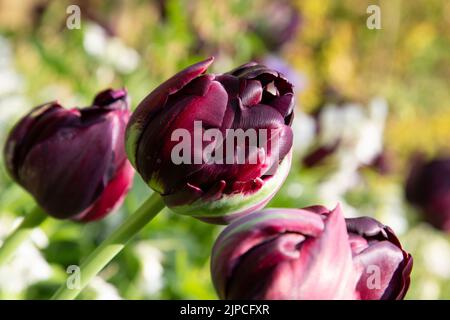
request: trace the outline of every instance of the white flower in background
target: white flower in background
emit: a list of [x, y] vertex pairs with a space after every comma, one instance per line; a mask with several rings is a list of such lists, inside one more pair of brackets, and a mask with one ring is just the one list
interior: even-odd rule
[[10, 119], [17, 117], [21, 114], [24, 114], [29, 107], [28, 100], [24, 96], [20, 95], [10, 95], [6, 96], [0, 96], [0, 123], [10, 123]]
[[[48, 243], [48, 239], [42, 229], [36, 228], [31, 235], [30, 239], [26, 240], [17, 250], [12, 258], [7, 264], [0, 267], [0, 290], [6, 294], [18, 294], [31, 285], [37, 282], [49, 279], [52, 275], [52, 270], [42, 255], [37, 247], [44, 248]], [[2, 213], [0, 217], [0, 240], [5, 237], [19, 224], [21, 219], [14, 219], [9, 215]]]
[[433, 239], [426, 244], [422, 250], [423, 257], [427, 270], [433, 273], [438, 276], [446, 279], [450, 279], [450, 247], [449, 243], [445, 240], [441, 238]]
[[[353, 164], [349, 163], [348, 165], [339, 167], [339, 169], [332, 173], [322, 182], [317, 186], [317, 192], [320, 198], [326, 205], [331, 206], [335, 206], [339, 202], [344, 205], [345, 201], [342, 196], [349, 190], [354, 187], [358, 185], [361, 180], [357, 170], [358, 168]], [[350, 217], [349, 216], [344, 207], [344, 212], [346, 212], [346, 216]]]
[[316, 124], [314, 118], [300, 111], [296, 111], [292, 124], [293, 138], [294, 136], [293, 145], [293, 149], [295, 153], [302, 154], [310, 147], [314, 140], [316, 132]]
[[6, 125], [9, 129], [10, 124], [14, 121], [29, 108], [29, 104], [23, 93], [24, 93], [24, 81], [22, 77], [14, 68], [13, 54], [10, 42], [4, 37], [0, 36], [0, 140], [3, 139], [6, 132]]
[[1, 291], [8, 293], [15, 294], [19, 293], [31, 285], [37, 282], [49, 279], [53, 273], [51, 268], [42, 256], [39, 250], [34, 246], [32, 242], [24, 242], [16, 252], [14, 257], [10, 260], [8, 264], [0, 267], [0, 281]]
[[297, 182], [292, 182], [288, 184], [287, 189], [286, 191], [288, 196], [295, 199], [300, 198], [304, 191], [304, 187], [301, 183]]
[[94, 278], [93, 278], [91, 282], [89, 284], [89, 288], [94, 291], [95, 295], [96, 295], [95, 299], [98, 300], [121, 300], [123, 299], [120, 295], [116, 287], [115, 287], [111, 284], [107, 282], [102, 278], [98, 276]]
[[419, 289], [420, 287], [419, 293], [419, 297], [417, 297], [418, 299], [423, 300], [435, 300], [439, 298], [440, 292], [440, 286], [438, 282], [434, 280], [430, 279], [428, 279], [421, 281], [418, 285]]
[[150, 244], [142, 241], [135, 247], [136, 254], [141, 262], [141, 273], [139, 276], [138, 284], [141, 290], [147, 295], [155, 295], [162, 289], [164, 285], [162, 260], [163, 256], [162, 252], [158, 249]]
[[379, 196], [381, 197], [380, 201], [381, 207], [377, 218], [385, 224], [392, 228], [397, 235], [401, 235], [405, 233], [408, 229], [408, 222], [406, 218], [406, 214], [404, 209], [403, 198], [403, 189], [401, 185], [393, 184], [384, 188], [382, 194]]
[[0, 69], [0, 96], [6, 95], [16, 91], [18, 89], [22, 88], [23, 86], [23, 80], [21, 76], [15, 72], [16, 71], [10, 67], [12, 66], [1, 66]]
[[137, 68], [140, 60], [140, 57], [136, 50], [126, 46], [122, 41], [122, 40], [116, 37], [112, 37], [108, 36], [104, 29], [100, 26], [93, 23], [86, 25], [83, 42], [84, 48], [87, 53], [112, 66], [118, 71], [122, 73], [131, 73]]
[[87, 53], [93, 56], [99, 57], [105, 54], [107, 45], [107, 35], [104, 29], [100, 26], [96, 24], [88, 24], [85, 29], [83, 41], [84, 48]]
[[318, 140], [319, 145], [331, 146], [338, 142], [337, 156], [343, 163], [354, 162], [359, 165], [369, 164], [383, 151], [383, 135], [388, 109], [387, 104], [382, 98], [376, 98], [371, 101], [367, 109], [360, 105], [353, 103], [349, 103], [339, 106], [333, 104], [325, 106], [319, 117], [319, 124], [320, 130]]
[[319, 114], [318, 119], [319, 132], [315, 144], [320, 148], [326, 147], [335, 160], [336, 166], [335, 170], [323, 181], [317, 187], [318, 194], [321, 200], [328, 204], [334, 205], [339, 202], [345, 205], [345, 201], [342, 196], [351, 189], [359, 185], [362, 181], [359, 171], [359, 167], [371, 164], [375, 159], [383, 150], [383, 134], [388, 110], [386, 102], [382, 99], [378, 98], [371, 101], [367, 109], [360, 105], [355, 103], [348, 103], [341, 105], [330, 104], [325, 106]]
[[0, 68], [8, 67], [12, 58], [12, 51], [8, 40], [2, 36], [0, 36]]
[[0, 96], [20, 91], [23, 89], [23, 80], [22, 78], [13, 67], [14, 63], [14, 60], [12, 48], [10, 42], [5, 38], [0, 35]]

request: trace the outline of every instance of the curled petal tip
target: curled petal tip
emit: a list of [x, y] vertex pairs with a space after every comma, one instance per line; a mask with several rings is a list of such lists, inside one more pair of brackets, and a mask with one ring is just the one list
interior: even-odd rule
[[95, 105], [101, 107], [105, 107], [110, 105], [119, 100], [123, 100], [128, 98], [127, 90], [124, 88], [122, 88], [117, 90], [111, 89], [107, 89], [97, 94], [95, 98], [94, 97], [93, 105]]
[[190, 70], [195, 71], [193, 70], [198, 70], [199, 73], [204, 73], [214, 61], [215, 60], [214, 56], [211, 56], [206, 59], [195, 64], [187, 68], [186, 70]]

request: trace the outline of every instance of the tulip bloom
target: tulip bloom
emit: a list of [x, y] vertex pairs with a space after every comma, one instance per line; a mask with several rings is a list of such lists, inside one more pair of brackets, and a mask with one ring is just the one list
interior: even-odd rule
[[345, 222], [339, 206], [327, 215], [321, 215], [315, 212], [321, 207], [298, 209], [270, 209], [253, 213], [230, 224], [219, 237], [213, 249], [211, 261], [212, 278], [220, 298], [225, 299], [353, 299], [357, 297], [354, 289], [358, 279], [358, 274], [353, 264], [351, 251], [348, 241]]
[[419, 155], [414, 161], [407, 180], [405, 189], [406, 197], [409, 202], [417, 207], [421, 210], [424, 219], [438, 229], [448, 232], [450, 232], [450, 157], [441, 157], [426, 161]]
[[[269, 209], [253, 213], [231, 223], [222, 233], [217, 240], [212, 251], [211, 264], [212, 279], [220, 299], [386, 299], [402, 298], [407, 291], [412, 263], [411, 257], [402, 250], [395, 235], [386, 227], [369, 218], [353, 219], [345, 220], [339, 206], [330, 211], [320, 205], [303, 209]], [[377, 278], [373, 286], [370, 276]], [[381, 272], [374, 275], [372, 269]]]
[[[291, 122], [293, 117], [294, 101], [292, 84], [278, 72], [254, 63], [249, 63], [222, 75], [204, 74], [214, 59], [210, 58], [187, 68], [160, 85], [141, 102], [131, 118], [127, 130], [127, 153], [131, 162], [149, 186], [161, 195], [166, 205], [177, 213], [190, 215], [209, 222], [226, 223], [236, 217], [263, 207], [274, 195], [286, 177], [290, 167], [292, 140]], [[179, 148], [187, 140], [187, 147]]]
[[7, 140], [4, 152], [6, 167], [11, 177], [19, 184], [31, 193], [41, 208], [54, 218], [87, 221], [101, 219], [121, 203], [132, 184], [134, 172], [126, 157], [124, 145], [125, 128], [130, 116], [126, 90], [107, 90], [97, 94], [91, 107], [80, 109], [65, 109], [56, 102], [47, 103], [34, 109], [14, 127]]

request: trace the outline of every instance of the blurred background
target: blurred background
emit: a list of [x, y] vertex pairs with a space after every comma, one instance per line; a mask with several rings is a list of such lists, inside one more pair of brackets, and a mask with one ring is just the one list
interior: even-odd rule
[[[66, 107], [87, 106], [97, 92], [108, 87], [126, 87], [131, 95], [133, 108], [160, 83], [184, 67], [212, 55], [217, 57], [211, 72], [222, 73], [251, 60], [260, 61], [284, 73], [295, 85], [297, 100], [297, 114], [294, 122], [295, 154], [291, 173], [282, 189], [268, 206], [301, 207], [318, 203], [332, 208], [339, 202], [343, 205], [346, 216], [369, 215], [392, 227], [414, 259], [411, 287], [407, 295], [408, 299], [450, 299], [450, 236], [423, 222], [420, 212], [405, 201], [404, 185], [413, 158], [418, 152], [430, 158], [448, 150], [450, 138], [450, 2], [437, 0], [419, 1], [394, 0], [376, 1], [347, 0], [261, 1], [234, 0], [86, 1], [0, 0], [0, 144], [3, 148], [6, 135], [15, 122], [34, 106], [57, 99]], [[79, 298], [117, 299], [217, 299], [208, 274], [211, 245], [222, 228], [164, 211], [92, 282]], [[22, 246], [11, 263], [0, 269], [0, 299], [47, 299], [67, 277], [66, 267], [75, 265], [103, 240], [125, 217], [133, 212], [151, 192], [137, 176], [134, 186], [122, 208], [103, 221], [86, 225], [50, 219], [33, 233], [32, 239]], [[4, 237], [34, 205], [32, 198], [9, 179], [1, 162], [0, 169], [0, 240]], [[370, 29], [366, 22], [371, 14], [366, 11], [371, 3], [380, 6], [381, 29]], [[69, 29], [66, 23], [72, 12], [66, 9], [74, 3], [81, 9], [80, 29]]]

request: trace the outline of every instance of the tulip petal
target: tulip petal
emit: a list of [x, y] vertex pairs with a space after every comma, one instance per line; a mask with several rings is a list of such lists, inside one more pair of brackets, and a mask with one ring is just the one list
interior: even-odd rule
[[283, 117], [284, 118], [288, 117], [293, 111], [294, 107], [294, 98], [292, 93], [287, 93], [287, 94], [277, 97], [271, 101], [269, 105], [278, 110]]
[[[32, 148], [28, 153], [18, 173], [23, 186], [33, 194], [39, 204], [50, 214], [59, 218], [67, 218], [77, 214], [89, 207], [100, 194], [104, 186], [104, 173], [108, 171], [112, 158], [111, 139], [104, 139], [104, 135], [112, 135], [112, 129], [109, 123], [104, 122], [80, 130], [69, 128], [61, 130], [55, 135]], [[58, 162], [53, 161], [56, 154], [58, 158]], [[72, 146], [69, 150], [66, 145]]]
[[358, 286], [362, 299], [403, 299], [409, 286], [410, 278], [410, 274], [412, 267], [412, 257], [402, 249], [401, 243], [392, 230], [388, 227], [369, 217], [359, 217], [346, 219], [347, 228], [350, 235], [350, 241], [354, 257], [354, 261], [356, 266], [363, 271]]
[[359, 253], [354, 259], [355, 264], [362, 267], [362, 274], [358, 284], [357, 289], [363, 300], [368, 300], [395, 299], [394, 296], [398, 290], [398, 286], [402, 281], [401, 279], [402, 275], [398, 271], [403, 263], [403, 251], [389, 241], [382, 241], [376, 243]]
[[143, 99], [134, 112], [130, 120], [131, 125], [128, 127], [126, 135], [127, 145], [127, 154], [134, 167], [136, 162], [135, 160], [137, 145], [140, 138], [140, 132], [142, 132], [146, 125], [149, 119], [153, 118], [154, 114], [163, 108], [169, 96], [175, 93], [181, 89], [194, 79], [206, 71], [210, 64], [213, 62], [214, 58], [210, 56], [210, 58], [188, 67], [175, 75], [162, 84]]
[[63, 108], [57, 103], [48, 103], [35, 108], [15, 125], [8, 137], [6, 142], [4, 152], [6, 167], [8, 171], [15, 181], [19, 183], [19, 179], [17, 170], [21, 166], [22, 162], [34, 140], [37, 138], [36, 135], [30, 135], [28, 134], [39, 122], [42, 118], [50, 113], [54, 114], [63, 112]]
[[318, 236], [324, 228], [323, 220], [317, 215], [307, 211], [294, 209], [272, 210], [268, 209], [263, 211], [250, 214], [233, 222], [221, 233], [214, 246], [211, 260], [212, 264], [211, 267], [215, 287], [221, 298], [226, 298], [226, 284], [233, 276], [233, 271], [239, 263], [239, 258], [254, 247], [282, 233], [298, 233], [307, 236]]
[[112, 212], [122, 204], [127, 193], [131, 187], [135, 171], [127, 159], [122, 166], [118, 169], [114, 178], [107, 184], [102, 193], [93, 205], [73, 219], [78, 221], [87, 222], [99, 220], [103, 218], [108, 214]]
[[226, 90], [228, 94], [229, 100], [233, 99], [238, 97], [240, 90], [240, 82], [239, 78], [229, 74], [221, 74], [223, 75], [218, 75], [215, 80], [221, 83]]
[[[326, 217], [324, 232], [318, 237], [306, 239], [302, 245], [300, 258], [296, 263], [296, 271], [300, 276], [295, 279], [297, 291], [295, 295], [296, 299], [356, 299], [354, 288], [359, 277], [357, 270], [353, 266], [351, 251], [348, 240], [345, 222], [339, 205]], [[333, 266], [332, 272], [329, 266]]]
[[229, 74], [237, 76], [241, 73], [247, 69], [258, 65], [258, 63], [256, 62], [249, 62], [247, 63], [242, 65], [226, 73], [227, 74]]
[[[106, 107], [112, 109], [128, 109], [128, 105], [127, 101], [128, 97], [126, 89], [115, 90], [111, 89], [107, 89], [97, 94], [93, 102], [94, 106], [102, 107]], [[115, 103], [121, 104], [119, 108]]]
[[[235, 271], [227, 286], [227, 299], [251, 299], [255, 300], [264, 299], [288, 299], [292, 298], [291, 293], [297, 289], [292, 287], [296, 284], [292, 280], [296, 274], [294, 261], [298, 259], [301, 254], [300, 250], [302, 242], [305, 240], [305, 236], [295, 233], [283, 233], [277, 237], [266, 241], [259, 245], [254, 247], [241, 257], [238, 266]], [[277, 271], [282, 269], [282, 273]]]
[[261, 100], [262, 96], [262, 92], [263, 90], [260, 82], [255, 80], [249, 80], [242, 83], [241, 87], [240, 97], [243, 105], [246, 106], [252, 106], [258, 104]]
[[[205, 145], [202, 141], [202, 137], [196, 137], [194, 130], [195, 121], [201, 121], [202, 127], [202, 133], [204, 127], [211, 127], [216, 128], [221, 126], [226, 110], [227, 98], [227, 94], [220, 83], [213, 81], [210, 85], [209, 89], [205, 96], [197, 97], [192, 97], [175, 105], [176, 110], [169, 113], [172, 117], [167, 123], [166, 128], [160, 135], [154, 132], [160, 128], [156, 123], [151, 130], [146, 130], [142, 136], [141, 140], [141, 144], [155, 146], [152, 148], [138, 148], [137, 167], [143, 178], [147, 181], [155, 188], [165, 194], [169, 194], [175, 187], [185, 185], [187, 176], [198, 170], [205, 164], [195, 165], [195, 152], [200, 152], [199, 158], [202, 159], [202, 151]], [[171, 137], [175, 130], [186, 130], [189, 134], [191, 154], [190, 164], [182, 164], [174, 166], [172, 162], [172, 150], [180, 141], [172, 141]], [[196, 139], [199, 139], [202, 147], [196, 148]], [[164, 173], [163, 177], [158, 176], [162, 173]], [[160, 120], [155, 119], [152, 123]], [[184, 180], [179, 178], [184, 176]]]

